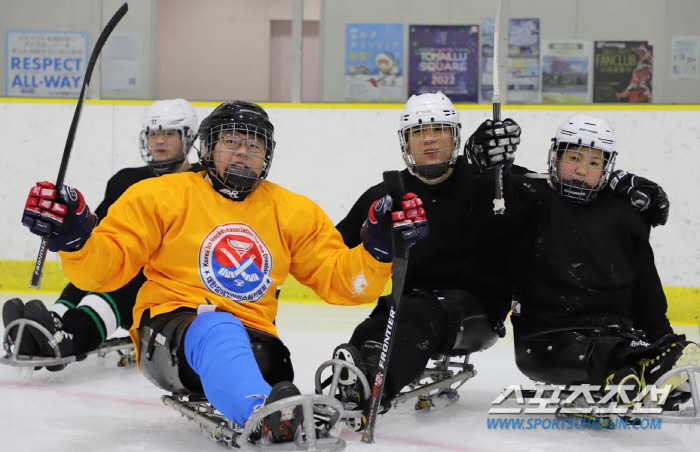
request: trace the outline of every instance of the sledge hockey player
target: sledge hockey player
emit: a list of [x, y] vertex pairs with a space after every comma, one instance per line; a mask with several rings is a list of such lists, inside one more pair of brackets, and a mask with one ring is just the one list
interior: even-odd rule
[[[199, 126], [200, 158], [206, 172], [172, 174], [139, 182], [127, 190], [112, 206], [108, 216], [93, 230], [95, 219], [78, 191], [65, 186], [59, 196], [49, 183], [40, 183], [31, 190], [28, 205], [39, 208], [26, 210], [23, 222], [33, 233], [50, 234], [49, 248], [59, 251], [67, 276], [79, 288], [96, 291], [112, 291], [132, 279], [143, 266], [146, 280], [138, 294], [130, 334], [136, 345], [140, 370], [156, 385], [175, 394], [205, 395], [214, 408], [230, 420], [253, 431], [249, 438], [257, 442], [285, 442], [295, 440], [302, 424], [302, 407], [273, 412], [257, 425], [245, 425], [254, 410], [300, 393], [292, 382], [293, 371], [289, 352], [276, 333], [277, 295], [289, 273], [329, 303], [351, 305], [372, 302], [382, 291], [391, 273], [390, 255], [378, 254], [380, 224], [389, 224], [390, 199], [384, 198], [368, 213], [374, 225], [362, 246], [348, 249], [324, 212], [310, 200], [265, 180], [272, 162], [274, 147], [273, 126], [264, 110], [256, 104], [236, 100], [219, 105]], [[402, 221], [396, 227], [409, 239], [417, 242], [425, 231], [426, 221]]]
[[[146, 279], [140, 270], [133, 279], [117, 290], [109, 293], [84, 291], [69, 283], [62, 292], [59, 298], [51, 307], [49, 312], [40, 300], [32, 300], [25, 305], [17, 298], [7, 301], [3, 307], [3, 321], [5, 326], [19, 318], [26, 318], [50, 326], [49, 331], [53, 334], [59, 330], [59, 349], [62, 357], [77, 355], [84, 357], [86, 353], [97, 349], [120, 326], [127, 330], [132, 326], [132, 311], [136, 301], [136, 295]], [[156, 101], [147, 111], [143, 120], [139, 141], [140, 153], [147, 166], [121, 169], [108, 181], [104, 198], [95, 211], [97, 221], [104, 219], [110, 207], [130, 186], [144, 179], [185, 171], [202, 171], [201, 164], [191, 165], [186, 158], [196, 138], [198, 123], [196, 112], [188, 101], [180, 98]], [[30, 327], [19, 345], [21, 355], [32, 356], [55, 357], [54, 352], [40, 331]], [[65, 368], [65, 364], [46, 367], [52, 372]]]
[[[505, 242], [487, 244], [477, 236], [470, 233], [468, 192], [469, 185], [475, 174], [464, 158], [459, 156], [461, 126], [458, 113], [448, 97], [439, 92], [411, 96], [400, 118], [399, 138], [402, 155], [407, 167], [401, 174], [407, 191], [417, 194], [423, 201], [426, 214], [430, 219], [431, 234], [411, 251], [399, 316], [384, 387], [384, 407], [388, 409], [388, 401], [397, 395], [402, 388], [419, 377], [434, 354], [460, 347], [462, 343], [472, 345], [471, 353], [490, 346], [503, 331], [502, 320], [507, 313], [511, 291], [508, 275], [500, 271], [499, 249], [507, 249]], [[371, 385], [389, 316], [390, 296], [380, 297], [371, 315], [356, 327], [348, 343], [336, 347], [334, 358], [348, 361], [365, 371]], [[343, 220], [336, 225], [347, 246], [354, 246], [362, 241], [358, 230], [364, 220], [361, 212], [369, 207], [374, 199], [381, 198], [386, 192], [383, 184], [377, 184], [363, 193]], [[353, 378], [348, 378], [346, 387], [341, 387], [343, 402], [366, 410], [368, 401], [363, 398]], [[481, 337], [475, 337], [476, 331], [460, 331], [463, 319], [468, 316], [479, 318], [474, 328], [478, 327]], [[365, 427], [363, 421], [351, 426], [358, 431]]]
[[[407, 167], [401, 173], [407, 190], [418, 195], [424, 202], [424, 209], [430, 221], [431, 234], [411, 251], [403, 296], [384, 388], [384, 408], [407, 385], [421, 376], [431, 357], [439, 352], [466, 355], [488, 348], [506, 334], [503, 322], [511, 306], [512, 286], [508, 270], [504, 265], [514, 245], [512, 236], [503, 233], [489, 240], [480, 231], [473, 218], [474, 203], [471, 195], [481, 167], [458, 155], [461, 127], [459, 114], [448, 97], [439, 92], [412, 96], [408, 101], [400, 118], [399, 138], [402, 155]], [[368, 383], [372, 383], [388, 317], [390, 297], [381, 297], [369, 317], [356, 327], [348, 343], [336, 347], [334, 358], [348, 361], [366, 372]], [[383, 185], [379, 183], [366, 191], [337, 226], [347, 246], [356, 246], [362, 238], [356, 231], [364, 220], [362, 212], [385, 193]], [[636, 202], [637, 207], [655, 215], [668, 208], [668, 202], [661, 209], [655, 197], [653, 201], [640, 187], [620, 184], [619, 188], [620, 202]], [[367, 404], [357, 379], [350, 374], [342, 374], [340, 395], [348, 410], [358, 407], [366, 411]], [[507, 129], [499, 138], [508, 141], [508, 147], [491, 149], [491, 161], [511, 162], [520, 137], [520, 127], [510, 119], [504, 121]], [[361, 422], [350, 422], [350, 427], [359, 430], [365, 427]], [[450, 397], [449, 404], [457, 399], [449, 391], [441, 395]], [[529, 170], [512, 165], [513, 171], [524, 173]], [[658, 186], [650, 183], [655, 194]]]
[[[700, 347], [674, 333], [666, 316], [667, 305], [649, 241], [650, 225], [665, 224], [668, 202], [654, 184], [622, 171], [612, 174], [618, 150], [614, 130], [605, 119], [577, 112], [558, 127], [549, 152], [549, 169], [546, 175], [516, 175], [504, 170], [504, 192], [508, 207], [502, 217], [491, 214], [494, 181], [492, 167], [502, 161], [491, 157], [502, 153], [503, 145], [500, 138], [507, 135], [507, 129], [486, 122], [479, 127], [468, 147], [472, 159], [480, 163], [484, 170], [476, 191], [479, 206], [475, 217], [483, 227], [479, 236], [486, 241], [490, 230], [515, 236], [511, 267], [514, 275], [514, 298], [511, 317], [514, 333], [516, 364], [523, 373], [534, 380], [557, 385], [586, 384], [600, 385], [606, 391], [615, 391], [615, 398], [621, 405], [633, 403], [642, 388], [653, 383], [667, 371], [682, 366], [700, 364]], [[632, 205], [612, 191], [626, 192], [634, 185], [647, 187], [650, 201], [661, 207], [645, 218], [634, 211], [634, 204], [642, 201], [632, 199]], [[676, 374], [667, 383], [671, 392], [687, 380], [687, 374]]]

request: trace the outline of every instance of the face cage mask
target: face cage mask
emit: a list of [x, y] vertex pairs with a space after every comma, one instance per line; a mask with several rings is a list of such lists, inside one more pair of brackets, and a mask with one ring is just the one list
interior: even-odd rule
[[[458, 124], [446, 122], [428, 123], [404, 127], [399, 131], [399, 135], [403, 159], [410, 173], [422, 180], [430, 182], [444, 176], [455, 164], [458, 155], [460, 140], [460, 128]], [[449, 159], [441, 162], [418, 164], [409, 150], [411, 143], [415, 149], [423, 146], [423, 154], [426, 150], [443, 152], [451, 150]], [[418, 130], [421, 136], [411, 137], [413, 131]], [[451, 131], [451, 137], [447, 136], [447, 130]], [[425, 135], [430, 131], [430, 136]]]
[[[165, 130], [161, 128], [153, 130], [147, 128], [140, 133], [140, 150], [142, 158], [152, 172], [157, 176], [176, 172], [180, 170], [185, 163], [187, 154], [192, 144], [192, 140], [188, 139], [182, 140], [183, 136], [187, 137], [189, 128], [179, 129], [167, 129]], [[180, 143], [178, 147], [180, 148], [173, 158], [165, 160], [156, 160], [151, 150], [148, 139], [150, 133], [165, 132], [168, 140], [171, 135], [177, 134]], [[161, 147], [168, 149], [175, 146], [174, 144], [165, 144]]]
[[[576, 154], [588, 155], [590, 159], [590, 149], [600, 149], [598, 148], [585, 146], [581, 149], [582, 144], [563, 142], [557, 142], [554, 140], [549, 152], [549, 161], [548, 168], [549, 176], [548, 181], [550, 186], [562, 196], [580, 203], [588, 203], [596, 199], [598, 195], [607, 184], [614, 167], [617, 152], [610, 152], [601, 150], [604, 164], [601, 170], [601, 174], [597, 185], [592, 187], [586, 183], [586, 181], [565, 180], [561, 178], [557, 169], [557, 163], [566, 151], [573, 151], [568, 147], [579, 148]], [[573, 179], [574, 174], [565, 174]]]
[[[268, 128], [242, 123], [233, 123], [211, 128], [203, 141], [202, 158], [202, 163], [207, 167], [209, 176], [215, 189], [224, 196], [234, 200], [242, 200], [258, 186], [261, 181], [265, 179], [269, 171], [274, 149], [273, 133]], [[223, 167], [223, 171], [219, 171], [218, 166]], [[220, 143], [216, 151], [217, 143]]]

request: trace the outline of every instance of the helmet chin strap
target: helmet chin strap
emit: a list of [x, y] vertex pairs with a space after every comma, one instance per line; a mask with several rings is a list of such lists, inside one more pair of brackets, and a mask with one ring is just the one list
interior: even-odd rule
[[583, 181], [580, 182], [576, 181], [561, 181], [557, 183], [561, 186], [561, 194], [577, 202], [587, 203], [593, 200], [597, 195], [598, 191], [591, 187]]
[[441, 182], [447, 178], [451, 173], [452, 166], [448, 162], [441, 162], [443, 163], [420, 165], [416, 165], [414, 173], [422, 181], [429, 184], [433, 184]]
[[184, 156], [181, 158], [176, 160], [158, 161], [154, 161], [148, 164], [151, 171], [157, 176], [161, 176], [167, 174], [174, 173], [180, 171], [185, 163], [186, 159]]
[[259, 179], [259, 175], [255, 172], [249, 169], [245, 168], [238, 168], [230, 166], [226, 168], [222, 177], [226, 181], [231, 181], [233, 185], [238, 186], [242, 188], [250, 187]]
[[249, 188], [254, 186], [260, 180], [256, 172], [246, 169], [228, 167], [224, 172], [223, 178], [217, 174], [215, 169], [210, 168], [207, 174], [207, 178], [211, 183], [215, 190], [223, 196], [234, 201], [242, 201], [254, 190]]

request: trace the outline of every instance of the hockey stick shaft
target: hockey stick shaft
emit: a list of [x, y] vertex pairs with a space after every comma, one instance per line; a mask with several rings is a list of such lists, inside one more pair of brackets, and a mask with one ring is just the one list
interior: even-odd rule
[[[500, 81], [499, 72], [499, 61], [500, 57], [499, 44], [499, 34], [501, 14], [501, 8], [502, 0], [498, 0], [497, 5], [497, 12], [494, 27], [494, 43], [493, 66], [493, 94], [492, 98], [493, 106], [493, 123], [501, 121]], [[503, 196], [503, 182], [502, 165], [498, 165], [495, 170], [495, 198], [493, 201], [494, 206], [493, 209], [495, 215], [503, 215], [505, 211], [505, 200]]]
[[[373, 443], [376, 420], [386, 378], [387, 370], [393, 344], [408, 265], [409, 246], [403, 239], [400, 231], [392, 230], [392, 249], [393, 253], [392, 276], [392, 292], [391, 297], [392, 301], [389, 312], [389, 316], [384, 334], [384, 338], [378, 364], [378, 372], [374, 379], [366, 427], [363, 433], [361, 441], [365, 443]], [[400, 172], [396, 171], [388, 171], [383, 173], [384, 181], [387, 192], [392, 198], [394, 207], [400, 206], [402, 196], [405, 191]]]
[[[117, 25], [124, 16], [128, 10], [128, 4], [124, 3], [117, 11], [109, 21], [98, 38], [93, 49], [84, 77], [84, 79], [68, 134], [62, 158], [55, 185], [56, 192], [59, 193], [63, 184], [74, 140], [81, 114], [85, 98], [86, 93], [96, 61], [107, 39]], [[30, 283], [30, 287], [40, 288], [49, 239], [49, 234], [43, 236]]]

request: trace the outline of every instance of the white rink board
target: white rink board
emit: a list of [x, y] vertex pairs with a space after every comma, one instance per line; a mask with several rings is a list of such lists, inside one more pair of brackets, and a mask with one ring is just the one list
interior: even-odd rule
[[[276, 130], [277, 149], [269, 179], [316, 201], [336, 223], [341, 219], [365, 189], [381, 181], [382, 170], [403, 168], [398, 142], [397, 131], [400, 108], [329, 108], [267, 108]], [[608, 119], [614, 127], [619, 145], [618, 166], [657, 181], [666, 189], [671, 201], [671, 215], [667, 226], [653, 229], [652, 238], [658, 267], [664, 286], [700, 287], [700, 241], [697, 232], [700, 228], [700, 206], [696, 201], [700, 179], [696, 173], [700, 163], [700, 110], [629, 110], [586, 110]], [[21, 226], [20, 219], [27, 191], [37, 180], [55, 180], [74, 108], [72, 103], [0, 103], [0, 119], [6, 139], [0, 171], [2, 175], [0, 195], [0, 230], [6, 246], [0, 250], [0, 260], [34, 260], [39, 242]], [[87, 104], [84, 108], [65, 183], [80, 189], [93, 209], [102, 200], [107, 179], [121, 168], [142, 165], [138, 145], [138, 136], [146, 106], [122, 104]], [[539, 171], [546, 170], [547, 151], [556, 127], [575, 110], [510, 109], [506, 106], [502, 115], [513, 117], [523, 128], [522, 144], [517, 155], [517, 163]], [[464, 141], [484, 118], [490, 115], [490, 109], [461, 109]], [[214, 107], [196, 107], [202, 120]]]

